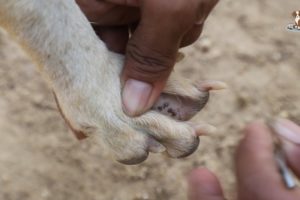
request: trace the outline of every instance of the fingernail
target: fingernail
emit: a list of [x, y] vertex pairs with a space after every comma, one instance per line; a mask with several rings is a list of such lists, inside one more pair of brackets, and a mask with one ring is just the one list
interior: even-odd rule
[[124, 108], [126, 113], [131, 116], [135, 116], [142, 113], [146, 107], [147, 103], [152, 91], [152, 87], [150, 84], [140, 81], [132, 79], [128, 79], [125, 84], [122, 95]]
[[292, 143], [298, 145], [300, 145], [300, 127], [298, 126], [294, 123], [288, 120], [284, 119], [277, 119], [272, 125], [273, 128], [277, 135], [284, 140]]

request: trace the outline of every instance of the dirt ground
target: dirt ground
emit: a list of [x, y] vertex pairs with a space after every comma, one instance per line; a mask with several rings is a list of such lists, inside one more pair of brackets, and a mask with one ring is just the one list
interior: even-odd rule
[[125, 166], [112, 161], [102, 148], [93, 144], [89, 140], [78, 142], [68, 130], [58, 113], [50, 90], [36, 71], [34, 65], [30, 60], [9, 37], [6, 33], [0, 31], [0, 169], [0, 199], [7, 200], [84, 200], [186, 200], [186, 185], [184, 177], [189, 170], [197, 166], [205, 166], [217, 174], [221, 181], [227, 197], [231, 200], [235, 198], [235, 181], [233, 161], [235, 148], [242, 135], [242, 129], [246, 123], [256, 119], [262, 119], [268, 116], [278, 116], [287, 117], [300, 123], [300, 87], [298, 83], [300, 75], [300, 61], [299, 57], [300, 33], [289, 32], [285, 30], [287, 24], [293, 22], [291, 12], [300, 8], [300, 3], [294, 0], [278, 1], [257, 0], [249, 1], [222, 0], [208, 20], [201, 40], [191, 47], [184, 50], [187, 54], [186, 59], [177, 65], [177, 69], [183, 76], [194, 80], [207, 79], [215, 79], [227, 82], [229, 86], [228, 90], [213, 93], [210, 102], [201, 113], [194, 118], [195, 121], [206, 121], [217, 126], [219, 130], [216, 135], [202, 139], [200, 147], [192, 156], [181, 160], [170, 159], [161, 155], [153, 155], [143, 164], [136, 166]]

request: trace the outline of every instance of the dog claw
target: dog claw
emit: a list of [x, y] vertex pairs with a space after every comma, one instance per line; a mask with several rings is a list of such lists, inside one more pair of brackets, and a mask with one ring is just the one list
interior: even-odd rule
[[200, 91], [205, 92], [212, 90], [219, 90], [226, 89], [228, 87], [227, 84], [221, 81], [207, 80], [208, 81], [203, 81], [198, 83], [196, 87], [200, 90]]
[[200, 124], [195, 126], [194, 127], [195, 131], [197, 136], [209, 135], [213, 135], [212, 134], [216, 133], [217, 129], [215, 126], [208, 124]]

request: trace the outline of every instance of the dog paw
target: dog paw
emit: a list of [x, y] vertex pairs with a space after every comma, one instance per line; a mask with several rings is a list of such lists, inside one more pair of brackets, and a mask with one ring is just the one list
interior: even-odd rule
[[209, 99], [209, 91], [214, 90], [219, 90], [224, 89], [227, 87], [225, 83], [218, 81], [203, 81], [196, 84], [192, 85], [186, 82], [178, 81], [171, 76], [167, 84], [166, 88], [152, 108], [152, 109], [157, 111], [163, 114], [171, 117], [177, 120], [184, 121], [190, 120], [197, 113], [205, 106]]
[[69, 81], [65, 84], [56, 84], [54, 88], [57, 103], [62, 115], [67, 123], [79, 139], [89, 136], [94, 140], [100, 142], [110, 149], [115, 159], [124, 164], [137, 164], [145, 160], [148, 156], [149, 152], [156, 153], [160, 153], [166, 151], [170, 157], [177, 158], [188, 156], [196, 150], [199, 144], [199, 135], [208, 134], [214, 131], [214, 127], [206, 123], [198, 124], [193, 124], [187, 121], [203, 108], [209, 99], [209, 91], [224, 88], [226, 84], [216, 81], [204, 81], [193, 85], [186, 82], [178, 81], [173, 74], [169, 79], [165, 89], [159, 99], [149, 111], [138, 117], [131, 118], [124, 114], [121, 99], [121, 85], [119, 81], [119, 76], [122, 70], [123, 60], [122, 56], [110, 53], [105, 62], [99, 63], [98, 59], [94, 59], [103, 52], [91, 55], [92, 58], [88, 60], [84, 68], [79, 72]]
[[166, 148], [166, 151], [170, 157], [177, 158], [185, 157], [193, 153], [197, 148], [199, 144], [199, 136], [211, 134], [215, 131], [216, 128], [206, 123], [196, 124], [186, 122], [199, 112], [206, 104], [209, 98], [209, 91], [227, 88], [225, 83], [217, 81], [205, 81], [192, 85], [186, 82], [179, 82], [171, 76], [164, 91], [152, 108], [153, 112], [149, 112], [135, 119], [134, 123], [141, 129]]

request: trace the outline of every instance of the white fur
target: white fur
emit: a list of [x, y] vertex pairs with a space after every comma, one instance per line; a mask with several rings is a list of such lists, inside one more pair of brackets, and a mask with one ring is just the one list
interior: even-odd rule
[[[98, 39], [88, 21], [73, 0], [0, 0], [0, 25], [11, 33], [37, 63], [42, 74], [52, 87], [57, 96], [61, 109], [73, 128], [81, 131], [88, 135], [93, 135], [100, 139], [111, 149], [117, 160], [121, 160], [128, 164], [138, 163], [147, 157], [150, 148], [148, 143], [152, 143], [154, 138], [166, 147], [169, 154], [174, 157], [179, 157], [190, 153], [197, 145], [197, 137], [192, 126], [184, 122], [179, 122], [153, 111], [148, 112], [140, 117], [130, 118], [123, 113], [121, 99], [121, 88], [119, 77], [123, 63], [123, 56], [108, 51], [103, 42]], [[174, 81], [169, 81], [166, 91], [196, 99], [203, 96], [200, 91], [189, 85], [181, 85]]]

